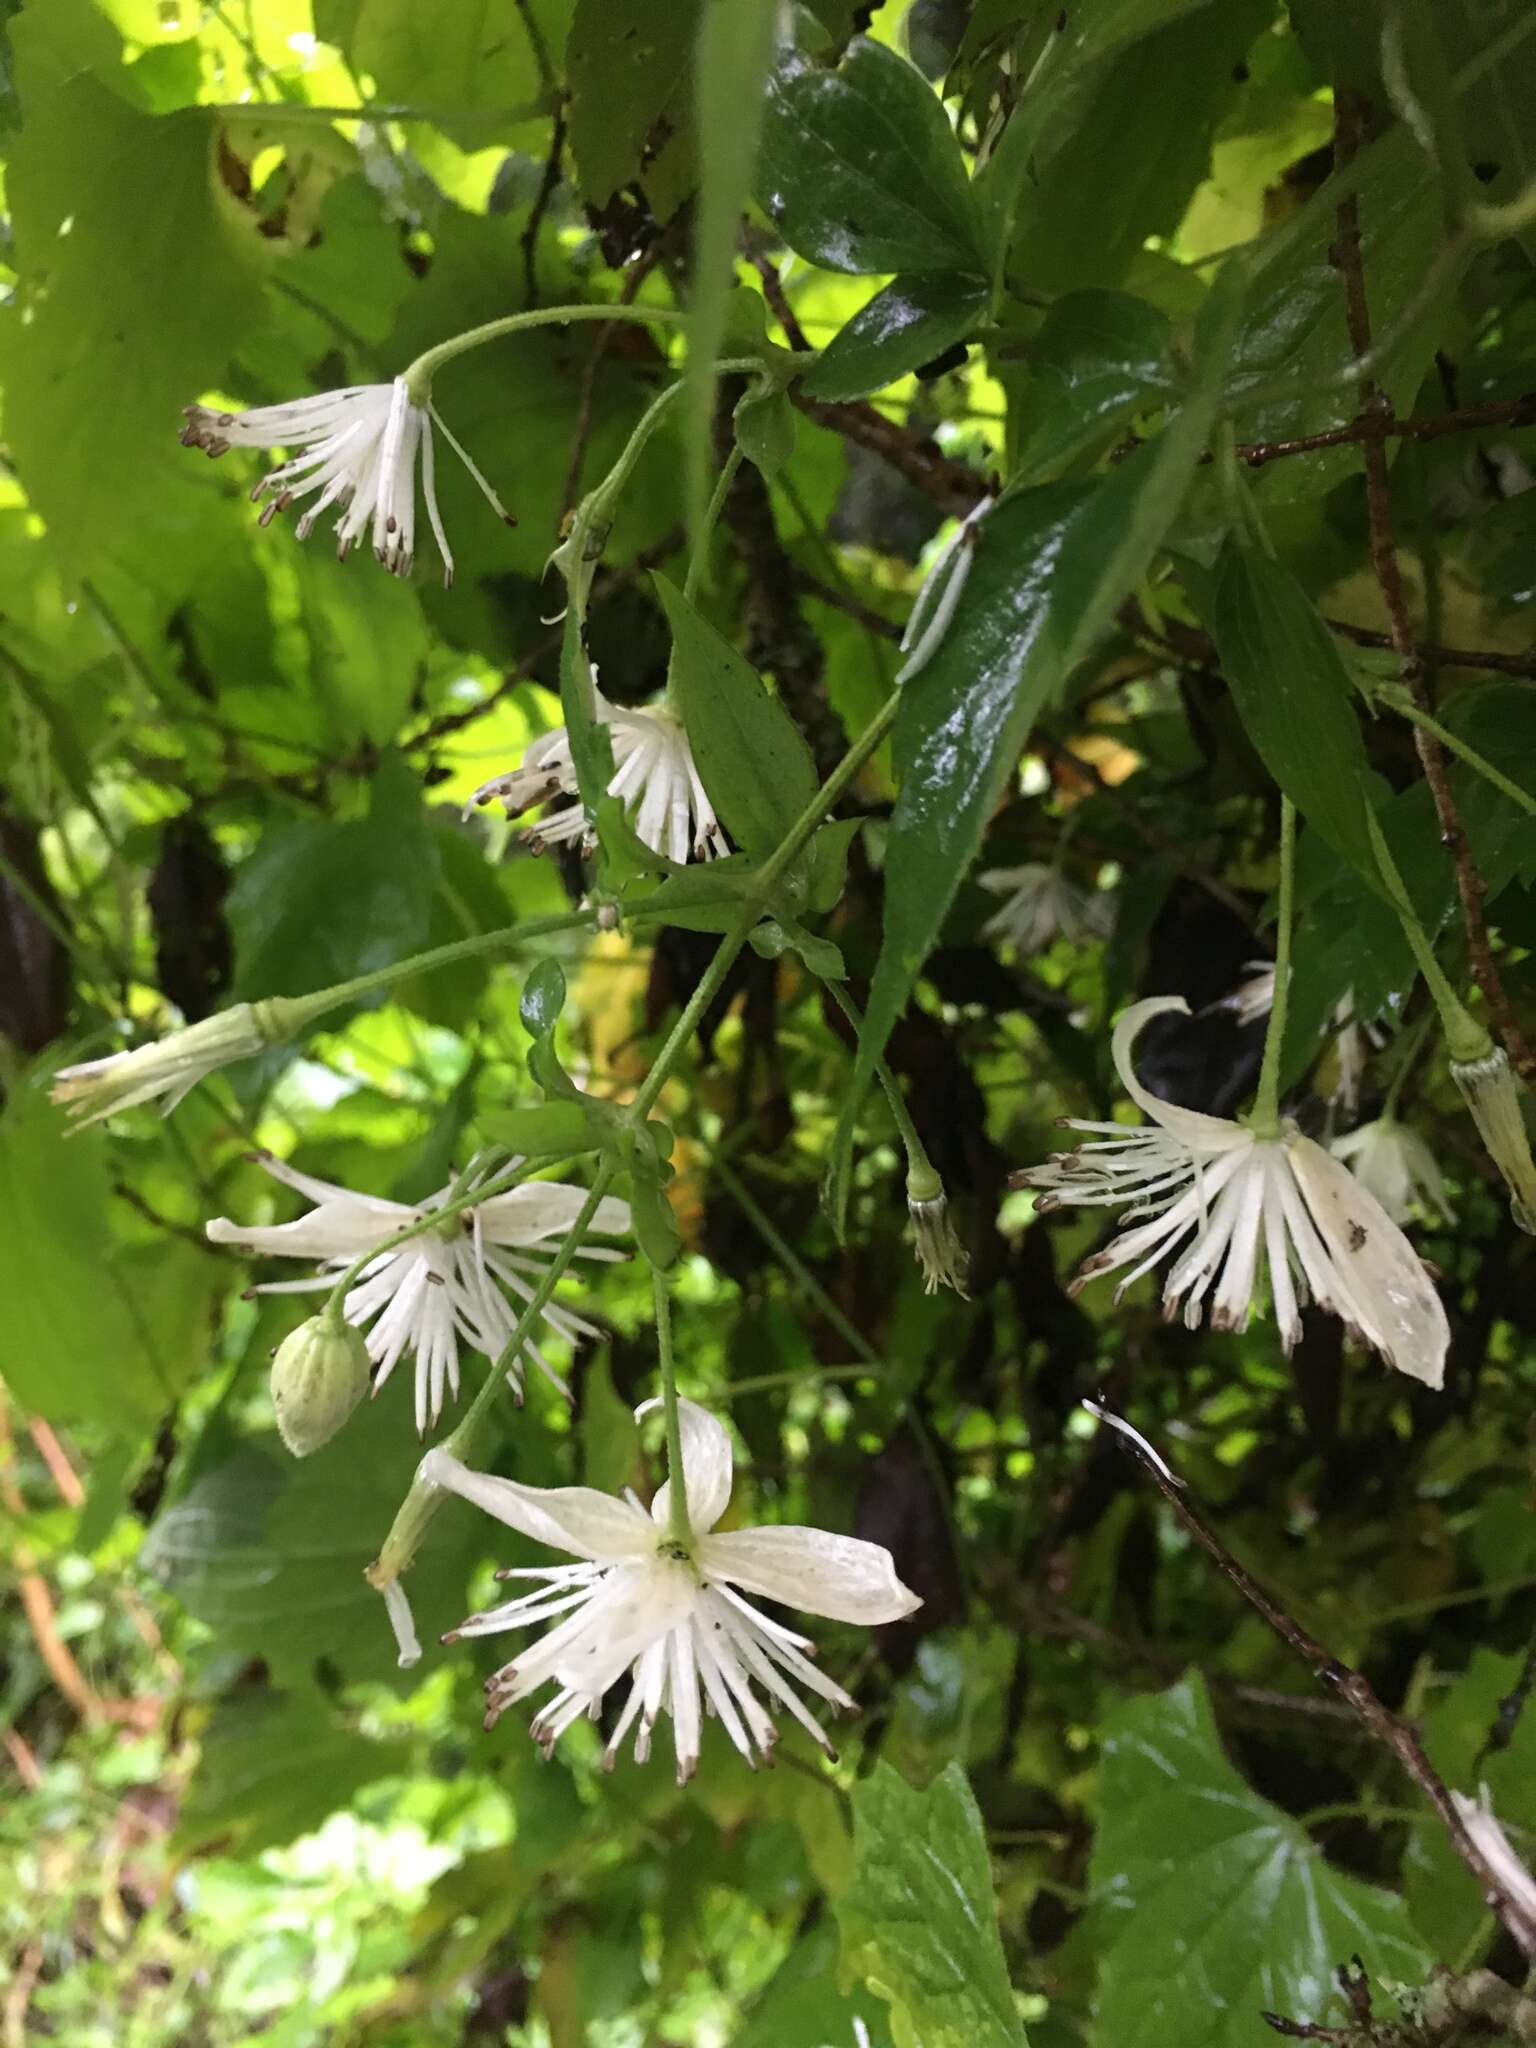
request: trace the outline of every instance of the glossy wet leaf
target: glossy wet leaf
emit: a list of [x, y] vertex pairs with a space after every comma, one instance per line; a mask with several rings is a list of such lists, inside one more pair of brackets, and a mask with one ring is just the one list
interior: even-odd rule
[[969, 337], [986, 310], [989, 290], [981, 279], [938, 273], [899, 277], [877, 294], [834, 338], [801, 382], [808, 395], [827, 400], [844, 400], [862, 396], [924, 366]]
[[838, 68], [829, 71], [791, 54], [769, 81], [757, 186], [758, 199], [792, 249], [830, 269], [857, 273], [980, 270], [983, 266], [977, 221], [963, 159], [939, 98], [915, 68], [891, 49], [862, 37], [855, 40]]
[[1021, 403], [1019, 471], [1024, 480], [1037, 479], [1107, 442], [1135, 411], [1156, 408], [1176, 386], [1176, 371], [1171, 355], [1173, 329], [1166, 315], [1147, 302], [1119, 292], [1087, 290], [1067, 294], [1052, 307], [1028, 350], [1030, 378]]

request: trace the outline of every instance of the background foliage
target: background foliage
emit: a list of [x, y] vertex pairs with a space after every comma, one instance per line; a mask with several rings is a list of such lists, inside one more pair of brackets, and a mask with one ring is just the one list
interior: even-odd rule
[[[1401, 416], [1442, 425], [1388, 440], [1397, 539], [1442, 721], [1525, 787], [1536, 783], [1531, 459], [1536, 42], [1523, 0], [1079, 0], [814, 2], [725, 18], [729, 0], [0, 0], [5, 235], [0, 500], [0, 1513], [5, 1520], [3, 2038], [114, 2042], [848, 2044], [1257, 2043], [1261, 2008], [1340, 2023], [1334, 1968], [1358, 1954], [1387, 2013], [1442, 1966], [1517, 1962], [1414, 1788], [1246, 1610], [1078, 1407], [1100, 1385], [1177, 1461], [1231, 1542], [1325, 1641], [1414, 1717], [1449, 1783], [1487, 1781], [1518, 1845], [1534, 1829], [1531, 1257], [1429, 1040], [1401, 1101], [1445, 1165], [1458, 1220], [1418, 1228], [1454, 1326], [1446, 1393], [1406, 1386], [1314, 1317], [1289, 1361], [1265, 1321], [1240, 1336], [1163, 1326], [1152, 1290], [1065, 1292], [1094, 1215], [1037, 1218], [1004, 1177], [1050, 1150], [1057, 1115], [1109, 1113], [1108, 1020], [1130, 994], [1180, 992], [1201, 1016], [1146, 1043], [1150, 1084], [1229, 1115], [1252, 1091], [1263, 1030], [1210, 1009], [1264, 950], [1279, 783], [1302, 809], [1299, 934], [1285, 1085], [1310, 1129], [1331, 1117], [1338, 1005], [1393, 1036], [1365, 1081], [1372, 1112], [1423, 1006], [1363, 834], [1367, 787], [1425, 925], [1466, 978], [1455, 880], [1404, 718], [1362, 699], [1396, 672], [1369, 543], [1337, 203], [1353, 190], [1380, 383]], [[756, 1778], [712, 1731], [696, 1784], [679, 1793], [664, 1760], [603, 1777], [583, 1728], [544, 1765], [514, 1720], [481, 1734], [476, 1655], [434, 1645], [514, 1555], [463, 1509], [442, 1515], [410, 1583], [428, 1659], [405, 1675], [362, 1572], [418, 1459], [400, 1380], [302, 1465], [275, 1438], [264, 1364], [294, 1314], [201, 1229], [210, 1215], [281, 1217], [251, 1147], [405, 1200], [440, 1184], [530, 1089], [518, 967], [466, 961], [200, 1088], [164, 1125], [144, 1111], [68, 1139], [39, 1079], [235, 999], [301, 992], [576, 900], [581, 872], [461, 805], [561, 715], [545, 556], [682, 355], [666, 329], [552, 327], [457, 360], [435, 395], [520, 522], [502, 529], [453, 463], [438, 472], [460, 574], [451, 593], [255, 526], [241, 456], [211, 467], [175, 444], [184, 403], [255, 404], [393, 374], [434, 340], [526, 305], [621, 298], [694, 308], [697, 334], [826, 350], [790, 393], [736, 414], [744, 448], [702, 598], [711, 625], [773, 682], [824, 776], [885, 697], [932, 537], [1000, 475], [1041, 486], [998, 511], [951, 631], [853, 792], [847, 885], [823, 923], [873, 1021], [863, 1056], [800, 958], [744, 956], [662, 1105], [678, 1133], [679, 1353], [686, 1391], [730, 1409], [747, 1518], [809, 1520], [885, 1542], [925, 1607], [872, 1639], [831, 1629], [823, 1654], [865, 1707], [834, 1770], [794, 1737]], [[576, 1360], [571, 1411], [537, 1387], [487, 1462], [535, 1483], [648, 1484], [631, 1405], [652, 1390], [648, 1287], [632, 1267], [603, 1276], [605, 1339]], [[661, 686], [690, 510], [687, 420], [652, 441], [620, 503], [589, 619], [603, 689], [628, 704]], [[714, 941], [671, 928], [566, 943], [565, 1059], [600, 1094], [632, 1090]], [[1536, 842], [1527, 812], [1461, 763], [1450, 769], [1510, 1002], [1530, 1015]], [[925, 1295], [906, 1240], [900, 1148], [869, 1070], [884, 1040], [972, 1250], [972, 1299]], [[987, 935], [986, 867], [1049, 859], [1116, 905], [1111, 936], [1022, 959]], [[757, 778], [770, 847], [798, 764]], [[1336, 110], [1364, 101], [1365, 141], [1343, 180]], [[1278, 552], [1237, 556], [1249, 486]], [[724, 450], [740, 388], [725, 380], [704, 423]]]

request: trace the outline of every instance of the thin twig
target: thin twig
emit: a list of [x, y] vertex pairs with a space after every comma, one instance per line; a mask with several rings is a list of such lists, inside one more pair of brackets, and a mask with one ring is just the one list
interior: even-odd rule
[[[1486, 884], [1475, 865], [1449, 781], [1445, 751], [1434, 734], [1415, 724], [1415, 746], [1433, 799], [1442, 839], [1453, 860], [1471, 968], [1511, 1060], [1524, 1077], [1536, 1076], [1536, 1061], [1519, 1028], [1493, 957], [1482, 905]], [[1360, 442], [1365, 475], [1372, 566], [1387, 610], [1392, 647], [1398, 658], [1402, 680], [1423, 713], [1432, 710], [1395, 543], [1385, 442], [1375, 430]], [[1357, 358], [1370, 357], [1371, 321], [1365, 286], [1357, 196], [1352, 191], [1339, 205], [1334, 259], [1343, 280], [1350, 342]], [[1340, 91], [1336, 98], [1334, 161], [1347, 165], [1358, 152], [1363, 138], [1366, 109], [1358, 93]], [[1392, 419], [1390, 400], [1372, 376], [1366, 375], [1360, 384], [1361, 418]]]
[[1085, 1403], [1120, 1432], [1119, 1439], [1137, 1459], [1186, 1531], [1201, 1545], [1225, 1577], [1287, 1647], [1307, 1664], [1317, 1678], [1348, 1704], [1367, 1728], [1392, 1754], [1425, 1795], [1446, 1828], [1456, 1854], [1474, 1876], [1485, 1899], [1527, 1958], [1536, 1962], [1536, 1915], [1518, 1898], [1512, 1895], [1470, 1834], [1451, 1793], [1431, 1763], [1414, 1728], [1383, 1704], [1364, 1675], [1341, 1661], [1305, 1629], [1232, 1554], [1192, 1502], [1187, 1488], [1141, 1438], [1108, 1410]]
[[[582, 468], [592, 429], [598, 371], [621, 322], [603, 322], [594, 329], [592, 344], [583, 370], [566, 472], [560, 497], [561, 523], [577, 504]], [[617, 302], [623, 305], [632, 303], [660, 256], [662, 245], [658, 240], [627, 267]]]
[[557, 100], [554, 110], [550, 143], [539, 187], [520, 240], [523, 260], [527, 304], [531, 309], [539, 303], [537, 272], [537, 239], [550, 203], [560, 181], [561, 165], [566, 133], [564, 98]]
[[[1448, 667], [1485, 670], [1527, 679], [1536, 679], [1536, 657], [1495, 651], [1462, 650], [1425, 641], [1418, 643], [1421, 657], [1438, 668]], [[1334, 633], [1358, 646], [1392, 651], [1394, 644], [1391, 634], [1364, 628], [1347, 621], [1326, 616], [1325, 623]]]
[[1338, 446], [1401, 438], [1424, 442], [1448, 435], [1496, 425], [1520, 426], [1536, 423], [1536, 393], [1526, 393], [1519, 397], [1456, 410], [1425, 419], [1403, 419], [1378, 411], [1364, 413], [1349, 423], [1301, 437], [1237, 445], [1236, 454], [1250, 467], [1259, 468], [1274, 460]]

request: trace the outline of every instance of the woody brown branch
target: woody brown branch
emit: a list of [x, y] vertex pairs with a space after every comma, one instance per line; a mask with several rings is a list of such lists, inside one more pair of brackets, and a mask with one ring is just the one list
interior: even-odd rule
[[1257, 469], [1272, 461], [1343, 445], [1364, 444], [1391, 438], [1404, 438], [1422, 442], [1496, 425], [1520, 426], [1536, 423], [1536, 393], [1528, 393], [1513, 399], [1496, 401], [1423, 419], [1401, 419], [1380, 410], [1364, 413], [1351, 422], [1306, 436], [1236, 446], [1238, 456], [1249, 466]]
[[1536, 1918], [1521, 1900], [1511, 1895], [1470, 1834], [1445, 1783], [1428, 1758], [1415, 1728], [1383, 1704], [1366, 1678], [1327, 1649], [1232, 1554], [1192, 1502], [1184, 1486], [1137, 1433], [1122, 1424], [1115, 1430], [1116, 1440], [1135, 1456], [1184, 1528], [1208, 1554], [1225, 1577], [1282, 1642], [1307, 1664], [1317, 1678], [1348, 1706], [1420, 1788], [1443, 1823], [1456, 1854], [1475, 1878], [1483, 1895], [1528, 1960], [1536, 1964]]
[[[1437, 738], [1416, 722], [1413, 738], [1434, 804], [1443, 842], [1452, 857], [1472, 972], [1488, 1004], [1490, 1014], [1512, 1062], [1526, 1079], [1536, 1075], [1536, 1061], [1515, 1019], [1493, 956], [1483, 909], [1484, 881], [1474, 862], [1448, 777], [1445, 751]], [[1376, 430], [1360, 441], [1365, 477], [1372, 567], [1386, 607], [1392, 647], [1398, 658], [1401, 678], [1422, 714], [1431, 712], [1422, 651], [1418, 647], [1395, 545], [1385, 440]], [[1356, 358], [1364, 358], [1371, 348], [1371, 321], [1365, 286], [1357, 199], [1352, 192], [1337, 208], [1338, 232], [1332, 257], [1343, 281], [1349, 337]], [[1366, 107], [1358, 94], [1341, 90], [1336, 99], [1335, 162], [1342, 167], [1354, 158], [1364, 137]], [[1389, 398], [1369, 375], [1360, 383], [1361, 418], [1389, 422], [1393, 416]]]

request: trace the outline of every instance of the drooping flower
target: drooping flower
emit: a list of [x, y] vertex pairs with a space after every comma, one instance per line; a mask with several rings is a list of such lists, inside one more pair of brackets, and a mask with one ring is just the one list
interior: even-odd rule
[[1416, 1131], [1393, 1116], [1386, 1115], [1333, 1139], [1329, 1148], [1335, 1157], [1344, 1161], [1395, 1222], [1402, 1224], [1415, 1215], [1440, 1216], [1446, 1223], [1454, 1220], [1439, 1166], [1428, 1144]]
[[240, 1003], [137, 1049], [60, 1069], [54, 1076], [50, 1099], [65, 1106], [76, 1130], [126, 1108], [159, 1098], [163, 1114], [169, 1114], [197, 1083], [216, 1070], [260, 1052], [269, 1041], [254, 1005]]
[[1485, 1147], [1509, 1189], [1511, 1219], [1526, 1233], [1536, 1234], [1536, 1171], [1520, 1098], [1521, 1088], [1502, 1047], [1492, 1049], [1483, 1057], [1469, 1061], [1451, 1060], [1450, 1072], [1473, 1117]]
[[906, 1187], [909, 1217], [913, 1227], [914, 1247], [924, 1278], [925, 1292], [932, 1295], [945, 1285], [966, 1299], [970, 1256], [961, 1242], [949, 1206], [943, 1181], [931, 1165], [924, 1162], [909, 1170]]
[[[367, 1263], [346, 1295], [346, 1320], [367, 1330], [367, 1355], [375, 1363], [375, 1394], [407, 1351], [416, 1357], [415, 1414], [419, 1432], [439, 1420], [445, 1397], [459, 1392], [459, 1339], [495, 1360], [512, 1334], [517, 1316], [503, 1289], [526, 1303], [533, 1295], [545, 1263], [533, 1248], [565, 1235], [586, 1199], [582, 1188], [534, 1179], [478, 1202]], [[242, 1226], [220, 1217], [206, 1225], [209, 1239], [259, 1254], [316, 1260], [320, 1269], [308, 1279], [264, 1284], [257, 1292], [304, 1292], [331, 1288], [346, 1267], [444, 1204], [451, 1192], [447, 1186], [415, 1206], [356, 1192], [302, 1173], [266, 1154], [259, 1161], [273, 1178], [303, 1194], [317, 1206], [286, 1225]], [[552, 1333], [569, 1343], [596, 1330], [583, 1315], [551, 1300], [540, 1313]], [[630, 1229], [629, 1204], [608, 1196], [599, 1204], [590, 1228], [604, 1235], [621, 1235]], [[530, 1336], [525, 1351], [561, 1392], [566, 1387]], [[621, 1250], [584, 1244], [579, 1255], [598, 1261], [622, 1258]], [[513, 1387], [521, 1394], [524, 1360], [519, 1357], [508, 1368]]]
[[1273, 961], [1256, 960], [1245, 963], [1244, 971], [1245, 979], [1213, 1007], [1232, 1012], [1239, 1024], [1246, 1026], [1267, 1015], [1273, 1006], [1275, 983], [1275, 965]]
[[584, 1715], [596, 1720], [604, 1697], [627, 1671], [632, 1683], [602, 1758], [610, 1769], [632, 1727], [636, 1759], [647, 1759], [657, 1718], [671, 1716], [679, 1784], [691, 1777], [699, 1761], [702, 1712], [713, 1713], [748, 1764], [768, 1758], [777, 1735], [769, 1706], [785, 1709], [831, 1755], [831, 1744], [799, 1693], [811, 1692], [835, 1710], [853, 1711], [853, 1698], [811, 1662], [812, 1643], [761, 1612], [743, 1596], [752, 1594], [833, 1619], [869, 1626], [898, 1620], [922, 1603], [898, 1580], [889, 1552], [873, 1543], [804, 1527], [777, 1526], [717, 1532], [732, 1489], [730, 1437], [717, 1419], [687, 1400], [679, 1402], [684, 1483], [693, 1538], [691, 1557], [670, 1534], [670, 1477], [646, 1511], [631, 1493], [622, 1499], [584, 1487], [541, 1489], [469, 1470], [444, 1450], [432, 1450], [422, 1462], [420, 1477], [458, 1493], [523, 1534], [580, 1562], [502, 1573], [502, 1577], [536, 1581], [535, 1589], [467, 1620], [444, 1641], [519, 1629], [560, 1617], [542, 1639], [487, 1681], [487, 1727], [508, 1707], [553, 1682], [557, 1691], [538, 1711], [530, 1730], [547, 1755], [562, 1732]]
[[1453, 1790], [1450, 1796], [1471, 1840], [1483, 1857], [1489, 1869], [1498, 1880], [1505, 1899], [1517, 1906], [1524, 1918], [1536, 1919], [1536, 1879], [1510, 1843], [1492, 1809], [1490, 1789], [1484, 1783], [1475, 1799]]
[[506, 524], [516, 524], [481, 471], [430, 402], [416, 402], [404, 377], [387, 384], [358, 385], [241, 412], [218, 411], [201, 405], [186, 406], [181, 441], [216, 458], [232, 447], [299, 449], [252, 487], [252, 502], [270, 494], [260, 518], [262, 526], [300, 499], [313, 498], [297, 519], [295, 533], [303, 541], [323, 514], [336, 507], [337, 557], [343, 559], [367, 531], [377, 558], [393, 575], [408, 576], [414, 563], [418, 456], [422, 497], [443, 564], [445, 585], [453, 581], [454, 565], [436, 500], [433, 425], [437, 426], [499, 516]]
[[1153, 998], [1130, 1006], [1115, 1026], [1112, 1052], [1125, 1091], [1151, 1121], [1135, 1127], [1068, 1119], [1069, 1127], [1094, 1134], [1094, 1141], [1015, 1177], [1016, 1183], [1046, 1190], [1039, 1206], [1129, 1204], [1126, 1230], [1086, 1261], [1071, 1286], [1074, 1292], [1099, 1274], [1125, 1270], [1115, 1298], [1170, 1251], [1179, 1251], [1162, 1290], [1165, 1314], [1198, 1328], [1210, 1295], [1212, 1326], [1221, 1329], [1245, 1329], [1254, 1306], [1262, 1268], [1267, 1270], [1270, 1301], [1287, 1351], [1301, 1336], [1300, 1308], [1310, 1299], [1339, 1318], [1390, 1365], [1429, 1386], [1441, 1386], [1450, 1333], [1443, 1306], [1406, 1238], [1376, 1199], [1341, 1163], [1287, 1122], [1270, 1138], [1243, 1124], [1169, 1103], [1141, 1085], [1132, 1062], [1133, 1043], [1152, 1016], [1189, 1010], [1180, 998]]
[[1102, 891], [1085, 891], [1067, 879], [1054, 865], [1027, 863], [1017, 867], [981, 871], [976, 878], [980, 885], [1005, 900], [983, 926], [984, 934], [1013, 944], [1023, 956], [1033, 956], [1045, 950], [1059, 933], [1075, 944], [1107, 935], [1113, 923], [1112, 899]]
[[[596, 716], [608, 727], [616, 767], [607, 792], [623, 800], [638, 838], [676, 863], [725, 855], [729, 847], [696, 768], [686, 729], [676, 714], [663, 705], [623, 708], [614, 705], [596, 692]], [[536, 739], [516, 769], [486, 782], [472, 795], [469, 806], [500, 800], [510, 818], [558, 796], [576, 797], [577, 781], [568, 732], [562, 725]], [[537, 849], [580, 838], [588, 824], [580, 802], [559, 807], [525, 830], [524, 839]]]

